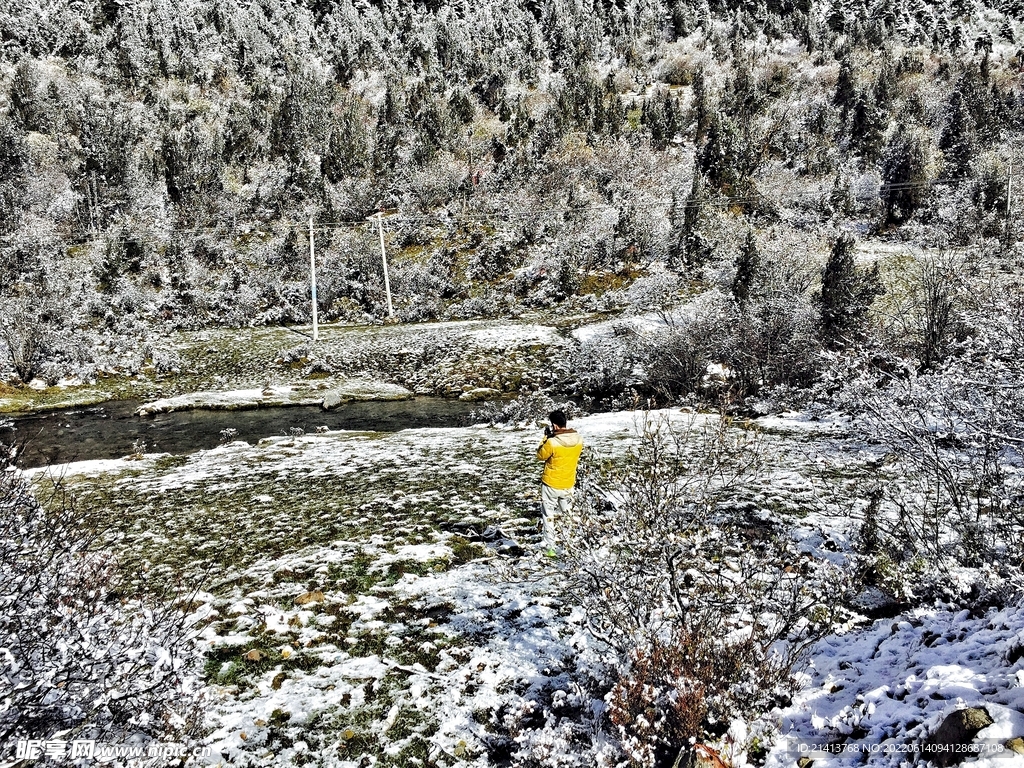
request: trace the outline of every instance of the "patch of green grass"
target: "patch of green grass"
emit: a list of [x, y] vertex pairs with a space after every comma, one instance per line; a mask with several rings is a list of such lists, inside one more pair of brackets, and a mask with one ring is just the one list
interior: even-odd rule
[[[275, 584], [319, 582], [314, 587], [358, 594], [393, 585], [407, 573], [423, 575], [467, 562], [485, 554], [482, 546], [446, 532], [473, 519], [481, 526], [523, 516], [537, 474], [515, 450], [446, 444], [420, 447], [397, 435], [376, 435], [373, 441], [350, 435], [331, 447], [330, 458], [318, 457], [311, 448], [255, 447], [230, 456], [166, 457], [117, 472], [71, 476], [64, 481], [93, 527], [109, 534], [104, 539], [119, 558], [119, 563], [131, 583], [149, 590], [160, 580], [207, 578], [208, 588], [220, 595], [234, 586], [254, 586], [270, 576]], [[425, 562], [407, 560], [374, 569], [376, 554], [359, 554], [346, 563], [332, 565], [325, 580], [312, 569], [282, 564], [277, 572], [249, 574], [241, 583], [233, 576], [259, 562], [269, 563], [306, 548], [332, 545], [339, 541], [365, 541], [385, 531], [389, 545], [447, 542], [454, 552], [449, 558]], [[469, 471], [445, 473], [425, 471], [440, 461], [487, 466], [484, 475]]]
[[394, 585], [406, 574], [422, 576], [432, 572], [443, 572], [448, 570], [449, 564], [448, 559], [437, 558], [424, 561], [414, 560], [401, 560], [392, 562], [388, 564], [380, 581], [381, 586], [389, 587]]
[[185, 466], [188, 462], [190, 457], [187, 455], [167, 455], [156, 458], [153, 462], [152, 470], [158, 472], [167, 471]]
[[295, 653], [285, 658], [280, 651], [268, 645], [263, 639], [254, 639], [242, 646], [234, 645], [216, 647], [207, 652], [203, 670], [203, 677], [206, 682], [225, 686], [236, 685], [240, 688], [245, 688], [252, 684], [254, 679], [277, 667], [286, 672], [291, 670], [312, 671], [324, 663], [317, 654]]
[[375, 558], [366, 552], [360, 551], [350, 560], [344, 563], [333, 563], [329, 565], [327, 577], [328, 584], [341, 591], [351, 594], [362, 594], [367, 592], [381, 579], [379, 574], [370, 572], [370, 567], [375, 563]]
[[[96, 383], [72, 387], [50, 387], [44, 390], [37, 390], [24, 386], [14, 387], [0, 383], [0, 413], [42, 412], [77, 406], [87, 406], [114, 400], [130, 399], [142, 396], [152, 388], [152, 383], [147, 379], [131, 379], [119, 376], [96, 379]], [[133, 386], [133, 382], [141, 382], [143, 386]]]
[[400, 560], [389, 563], [383, 568], [374, 567], [377, 562], [375, 557], [365, 552], [359, 552], [355, 557], [344, 563], [329, 565], [327, 579], [329, 584], [338, 590], [353, 594], [364, 594], [378, 586], [387, 587], [394, 586], [406, 573], [422, 576], [429, 573], [447, 570], [449, 561], [442, 559], [433, 559], [425, 561], [411, 560]]
[[287, 568], [281, 568], [273, 572], [272, 577], [272, 584], [277, 585], [287, 583], [307, 583], [314, 574], [313, 569], [303, 569], [299, 570]]
[[396, 740], [406, 739], [415, 734], [421, 734], [425, 731], [436, 730], [438, 722], [426, 713], [412, 707], [406, 706], [400, 710], [392, 725], [388, 730], [386, 736]]
[[[382, 729], [384, 722], [399, 693], [405, 687], [397, 676], [389, 676], [366, 686], [366, 704], [356, 708], [342, 707], [329, 714], [324, 712], [317, 720], [316, 725], [326, 737], [331, 736], [338, 741], [338, 757], [354, 761], [364, 757], [374, 757], [374, 765], [389, 768], [405, 768], [416, 765], [440, 765], [428, 760], [431, 751], [430, 738], [437, 730], [439, 723], [434, 717], [411, 706], [402, 706], [387, 730]], [[394, 744], [407, 741], [396, 753], [389, 753]]]
[[388, 634], [385, 629], [358, 632], [355, 636], [349, 636], [343, 646], [352, 657], [361, 657], [376, 656], [383, 657], [387, 656], [389, 648], [387, 642]]
[[393, 654], [399, 663], [410, 666], [415, 664], [419, 664], [430, 672], [434, 672], [440, 662], [441, 653], [450, 648], [461, 647], [461, 638], [435, 634], [427, 636], [420, 634], [414, 638], [407, 638], [407, 642], [395, 649]]
[[453, 565], [461, 565], [484, 556], [486, 552], [486, 548], [479, 544], [471, 542], [467, 539], [461, 536], [455, 535], [450, 538], [447, 543], [453, 552]]

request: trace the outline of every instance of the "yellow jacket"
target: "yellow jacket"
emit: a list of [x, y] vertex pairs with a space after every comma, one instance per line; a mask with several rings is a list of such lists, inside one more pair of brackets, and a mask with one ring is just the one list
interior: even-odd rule
[[538, 449], [536, 459], [546, 462], [541, 480], [543, 484], [555, 489], [566, 490], [575, 486], [577, 465], [583, 446], [582, 438], [574, 429], [558, 430], [555, 435], [545, 440]]

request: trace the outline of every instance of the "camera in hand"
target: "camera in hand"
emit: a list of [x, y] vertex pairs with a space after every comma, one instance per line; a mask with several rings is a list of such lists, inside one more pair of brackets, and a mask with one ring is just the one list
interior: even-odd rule
[[552, 427], [548, 426], [544, 426], [544, 432], [545, 438], [549, 438], [553, 437], [555, 433]]

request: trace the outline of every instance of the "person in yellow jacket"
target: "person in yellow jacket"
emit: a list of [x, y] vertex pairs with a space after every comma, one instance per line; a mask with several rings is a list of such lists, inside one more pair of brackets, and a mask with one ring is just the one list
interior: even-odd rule
[[576, 430], [568, 429], [566, 414], [559, 409], [549, 413], [551, 427], [545, 429], [545, 439], [537, 451], [536, 458], [544, 463], [542, 478], [542, 506], [544, 533], [544, 546], [548, 557], [557, 557], [556, 547], [558, 538], [556, 528], [558, 518], [571, 510], [578, 463], [583, 446], [582, 438]]

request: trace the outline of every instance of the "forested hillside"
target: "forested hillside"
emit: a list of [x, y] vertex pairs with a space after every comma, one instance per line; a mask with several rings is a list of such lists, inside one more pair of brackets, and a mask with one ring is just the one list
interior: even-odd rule
[[[672, 395], [694, 390], [707, 361], [730, 364], [745, 393], [772, 384], [805, 385], [818, 374], [818, 352], [864, 340], [869, 305], [892, 281], [853, 263], [873, 262], [875, 241], [943, 251], [944, 275], [965, 273], [951, 263], [991, 256], [1008, 268], [1019, 258], [1010, 173], [1024, 115], [1022, 3], [926, 2], [712, 2], [624, 0], [620, 2], [295, 2], [54, 0], [3, 4], [0, 80], [0, 313], [5, 352], [0, 362], [12, 380], [90, 378], [104, 368], [132, 373], [159, 357], [145, 342], [172, 328], [310, 322], [307, 223], [315, 218], [320, 320], [380, 321], [386, 310], [376, 232], [365, 218], [383, 209], [397, 315], [402, 321], [515, 315], [539, 307], [560, 313], [663, 309], [715, 287], [699, 314], [709, 322], [686, 343], [701, 348], [689, 377], [676, 371]], [[870, 330], [931, 366], [956, 337], [954, 324], [922, 339], [880, 322]], [[629, 385], [630, 361], [618, 358], [577, 386], [597, 398], [620, 395]]]

